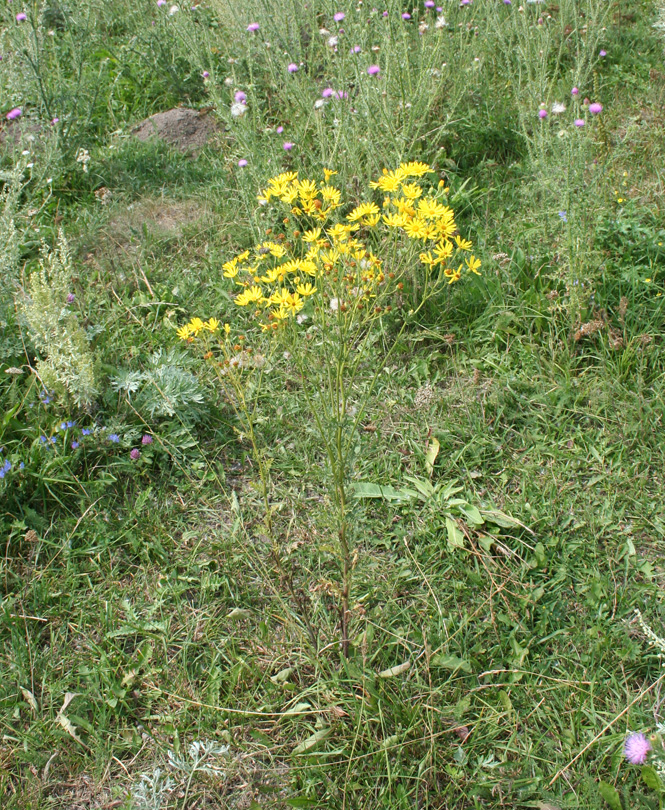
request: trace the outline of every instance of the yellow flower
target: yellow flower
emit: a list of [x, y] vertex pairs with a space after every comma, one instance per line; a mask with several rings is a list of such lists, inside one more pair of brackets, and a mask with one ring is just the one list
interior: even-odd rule
[[323, 169], [325, 181], [326, 185], [327, 184], [332, 176], [336, 175], [339, 173], [336, 171], [330, 170], [326, 168]]
[[310, 230], [304, 232], [302, 236], [302, 241], [306, 243], [311, 243], [316, 241], [320, 237], [321, 233], [321, 228], [317, 228]]
[[448, 268], [444, 270], [444, 274], [449, 280], [449, 285], [459, 280], [461, 276], [461, 272], [463, 267], [461, 264], [457, 270], [451, 269], [453, 268]]
[[427, 219], [437, 219], [447, 214], [448, 208], [431, 197], [428, 197], [419, 201], [418, 208], [419, 215]]
[[195, 317], [190, 320], [189, 327], [190, 333], [195, 336], [205, 327], [204, 323], [202, 319], [197, 317]]
[[331, 249], [327, 250], [322, 250], [320, 254], [321, 261], [325, 264], [333, 265], [339, 260], [340, 256], [339, 252], [335, 249]]
[[234, 262], [228, 262], [223, 265], [224, 271], [223, 276], [229, 278], [235, 278], [239, 271], [239, 269]]
[[457, 235], [455, 238], [455, 242], [459, 250], [467, 251], [471, 249], [473, 245], [471, 241], [464, 239]]
[[418, 198], [422, 195], [423, 191], [421, 187], [416, 183], [402, 183], [402, 192], [406, 198], [410, 200], [414, 200]]
[[297, 291], [290, 294], [288, 300], [285, 305], [289, 312], [293, 315], [297, 314], [303, 307], [304, 303]]
[[190, 334], [190, 329], [189, 324], [185, 324], [177, 330], [177, 334], [180, 338], [184, 340], [189, 338]]
[[302, 284], [298, 284], [296, 287], [297, 292], [301, 295], [305, 297], [312, 295], [316, 292], [316, 288], [310, 283], [309, 282]]
[[437, 221], [437, 227], [440, 237], [447, 238], [451, 238], [457, 229], [454, 219], [454, 212], [448, 208], [445, 214], [440, 217]]
[[428, 235], [428, 227], [426, 222], [417, 218], [406, 223], [404, 227], [404, 231], [410, 238], [417, 239], [425, 239]]
[[452, 255], [453, 249], [452, 243], [446, 240], [436, 245], [434, 250], [437, 258], [437, 262], [444, 263]]
[[316, 264], [312, 261], [308, 259], [305, 259], [300, 261], [300, 271], [307, 275], [312, 276], [317, 276], [317, 269]]
[[362, 222], [362, 224], [368, 227], [375, 227], [378, 223], [380, 221], [381, 215], [379, 213], [366, 217]]
[[346, 218], [349, 222], [355, 222], [364, 218], [367, 217], [376, 215], [380, 213], [378, 206], [372, 202], [367, 202], [359, 205], [348, 214]]
[[478, 271], [478, 269], [481, 265], [481, 261], [472, 254], [466, 261], [467, 267], [469, 272], [473, 272], [477, 275], [482, 275]]
[[438, 260], [433, 257], [431, 251], [427, 251], [429, 252], [419, 254], [420, 260], [422, 264], [433, 266], [438, 263]]
[[384, 222], [388, 227], [395, 228], [399, 228], [404, 227], [407, 221], [406, 215], [402, 214], [397, 214], [391, 213], [387, 215], [384, 214], [382, 218]]
[[215, 318], [211, 317], [205, 324], [204, 322], [204, 328], [211, 332], [215, 332], [219, 326], [219, 321]]
[[427, 164], [416, 160], [411, 162], [400, 164], [399, 170], [402, 172], [404, 177], [420, 177], [434, 170]]
[[302, 201], [314, 199], [317, 195], [317, 187], [315, 181], [311, 180], [301, 180], [297, 184], [298, 193]]
[[341, 192], [337, 188], [327, 185], [323, 185], [321, 188], [321, 196], [324, 202], [331, 208], [340, 206]]
[[271, 295], [269, 300], [270, 304], [280, 307], [287, 304], [291, 295], [287, 289], [281, 288]]
[[227, 335], [230, 333], [231, 329], [230, 325], [229, 323], [225, 323], [224, 326], [224, 330]]
[[261, 277], [261, 282], [268, 284], [274, 283], [279, 277], [282, 273], [281, 267], [277, 267], [269, 268], [266, 272], [264, 276]]
[[280, 307], [279, 309], [271, 310], [271, 316], [274, 320], [281, 321], [288, 319], [288, 312], [286, 308]]
[[379, 189], [386, 192], [397, 191], [404, 176], [400, 171], [390, 172], [384, 169], [384, 175], [377, 181], [370, 181], [370, 187]]

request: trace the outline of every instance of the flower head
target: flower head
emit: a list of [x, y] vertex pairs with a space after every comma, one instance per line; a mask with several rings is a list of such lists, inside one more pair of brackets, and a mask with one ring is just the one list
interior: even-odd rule
[[424, 4], [425, 8], [431, 9], [435, 7], [436, 4], [435, 4], [434, 0], [425, 0]]
[[6, 114], [6, 115], [7, 120], [13, 120], [20, 117], [22, 114], [22, 110], [19, 108], [14, 108]]
[[246, 94], [242, 91], [241, 92], [240, 90], [235, 93], [234, 98], [235, 102], [244, 104], [246, 102], [247, 98]]
[[289, 141], [283, 143], [283, 149], [286, 151], [291, 151], [294, 146], [295, 145], [291, 142], [287, 142]]
[[27, 14], [22, 12], [16, 15], [16, 21], [19, 22], [27, 20]]
[[599, 56], [601, 57], [605, 57], [607, 54], [607, 52], [606, 51], [601, 49], [599, 52]]
[[335, 22], [340, 22], [345, 19], [345, 13], [343, 12], [338, 12], [334, 14], [333, 18]]
[[204, 79], [209, 78], [209, 72], [204, 70], [202, 73], [202, 76]]
[[140, 452], [137, 448], [133, 448], [130, 452], [130, 458], [133, 460], [137, 460], [140, 456]]
[[329, 88], [325, 88], [320, 95], [324, 98], [331, 98], [334, 92], [332, 88], [328, 87]]
[[367, 69], [367, 73], [371, 76], [375, 76], [379, 74], [380, 72], [380, 67], [377, 65], [370, 65]]
[[294, 63], [290, 63], [287, 67], [287, 71], [290, 73], [294, 73], [298, 71], [298, 65]]
[[407, 12], [405, 12], [401, 14], [403, 20], [407, 21], [411, 19], [411, 15]]
[[248, 161], [245, 159], [240, 159], [238, 162], [238, 167], [243, 168], [247, 166], [248, 165]]
[[253, 33], [259, 30], [260, 26], [258, 23], [254, 22], [255, 23], [251, 23], [248, 25], [246, 30], [251, 33]]
[[571, 95], [576, 96], [579, 94], [579, 90], [577, 87], [573, 87], [571, 91]]
[[583, 119], [575, 119], [574, 124], [577, 128], [584, 127], [585, 125], [585, 120]]
[[626, 739], [624, 745], [624, 753], [627, 760], [632, 764], [637, 764], [641, 765], [646, 762], [647, 756], [652, 747], [650, 742], [644, 733], [632, 733]]
[[538, 113], [539, 118], [543, 120], [548, 116], [547, 110], [543, 109], [540, 109]]
[[67, 303], [73, 303], [75, 299], [75, 294], [70, 292], [67, 296]]
[[601, 104], [596, 102], [589, 104], [589, 111], [592, 115], [596, 115], [602, 112], [603, 108]]
[[152, 436], [148, 434], [144, 434], [142, 438], [142, 444], [144, 445], [148, 445], [152, 444], [153, 440]]
[[283, 133], [284, 129], [281, 125], [276, 128], [277, 135]]

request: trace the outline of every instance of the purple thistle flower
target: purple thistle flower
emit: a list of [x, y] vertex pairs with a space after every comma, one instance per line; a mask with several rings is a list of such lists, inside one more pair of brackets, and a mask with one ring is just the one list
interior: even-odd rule
[[130, 452], [130, 458], [133, 460], [137, 460], [140, 456], [140, 452], [137, 448], [133, 448]]
[[328, 87], [329, 88], [325, 88], [320, 95], [324, 98], [331, 98], [334, 92], [332, 88]]
[[387, 11], [383, 11], [382, 16], [384, 17], [388, 17], [388, 11], [386, 10]]
[[289, 151], [294, 147], [293, 143], [288, 141], [283, 143], [283, 149], [288, 152]]
[[20, 117], [22, 114], [22, 110], [19, 108], [14, 108], [6, 114], [6, 115], [7, 120], [13, 120]]
[[75, 299], [75, 294], [71, 293], [68, 293], [67, 298], [67, 303], [73, 303]]
[[579, 90], [577, 87], [573, 87], [571, 91], [571, 95], [576, 96], [579, 94]]
[[607, 55], [606, 51], [601, 49], [599, 52], [599, 56], [601, 57], [605, 57]]
[[380, 72], [380, 67], [377, 65], [370, 65], [367, 69], [367, 73], [371, 76], [375, 76], [379, 74]]
[[434, 0], [425, 0], [424, 4], [425, 8], [431, 9], [435, 7], [435, 3]]
[[350, 53], [355, 54], [357, 54], [361, 52], [361, 48], [359, 45], [355, 45], [350, 49]]
[[583, 119], [575, 119], [574, 124], [577, 128], [584, 127], [585, 125], [585, 120]]
[[157, 0], [157, 6], [160, 7], [166, 5], [166, 0]]
[[278, 126], [276, 130], [277, 134], [279, 134], [283, 133], [284, 129], [282, 125]]
[[255, 32], [259, 30], [260, 26], [258, 23], [250, 23], [247, 27], [247, 31], [251, 33]]
[[411, 19], [411, 15], [408, 12], [404, 12], [401, 16], [403, 20], [407, 21]]
[[504, 4], [507, 5], [512, 5], [511, 0], [503, 0]]
[[345, 19], [345, 15], [344, 12], [338, 12], [334, 14], [333, 18], [335, 22], [340, 22]]
[[144, 445], [148, 445], [152, 444], [153, 440], [152, 436], [148, 434], [144, 434], [142, 438], [142, 444]]
[[543, 109], [540, 109], [538, 113], [539, 119], [544, 120], [548, 115], [547, 110]]
[[205, 79], [209, 77], [209, 72], [204, 70], [202, 74], [202, 77]]
[[293, 73], [297, 72], [299, 68], [297, 64], [293, 63], [290, 63], [287, 67], [287, 69], [289, 73]]
[[16, 15], [16, 21], [19, 22], [27, 20], [27, 14], [22, 12]]
[[595, 102], [589, 105], [589, 111], [592, 115], [596, 115], [602, 112], [603, 108], [601, 104], [596, 102]]
[[245, 159], [240, 159], [238, 162], [238, 167], [243, 168], [247, 166], [248, 165], [248, 161]]
[[247, 98], [246, 94], [242, 91], [237, 91], [234, 96], [234, 100], [238, 103], [243, 104], [246, 102]]
[[58, 123], [59, 122], [59, 118], [58, 117], [54, 117], [51, 121], [51, 125], [54, 125]]
[[348, 93], [345, 91], [336, 91], [334, 94], [335, 98], [342, 100], [347, 99], [348, 99]]
[[652, 747], [650, 742], [644, 733], [632, 733], [626, 739], [624, 745], [624, 753], [627, 760], [632, 764], [642, 765], [646, 762], [647, 756]]

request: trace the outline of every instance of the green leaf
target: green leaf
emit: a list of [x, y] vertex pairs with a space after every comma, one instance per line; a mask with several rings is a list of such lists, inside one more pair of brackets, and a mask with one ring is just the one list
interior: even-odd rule
[[426, 472], [431, 478], [434, 468], [434, 464], [440, 450], [440, 443], [436, 437], [431, 437], [426, 454], [425, 459]]
[[448, 541], [448, 546], [451, 548], [463, 548], [465, 540], [464, 535], [458, 527], [454, 519], [447, 516], [446, 519], [446, 525]]
[[662, 792], [663, 788], [661, 780], [658, 774], [652, 766], [643, 765], [641, 769], [641, 774], [643, 782], [652, 790], [659, 792]]
[[284, 803], [290, 807], [297, 808], [310, 808], [319, 806], [319, 802], [315, 800], [304, 797], [293, 797], [285, 801]]
[[446, 655], [439, 654], [432, 656], [430, 662], [430, 666], [442, 667], [456, 671], [460, 669], [467, 673], [471, 673], [472, 669], [469, 662], [452, 654]]
[[460, 510], [472, 525], [477, 526], [484, 524], [484, 519], [478, 509], [475, 506], [468, 504], [460, 505]]
[[500, 510], [496, 509], [481, 509], [480, 511], [484, 519], [502, 528], [515, 528], [519, 527], [529, 531], [532, 535], [533, 533], [524, 523]]
[[[320, 742], [330, 735], [332, 729], [328, 726], [317, 731], [293, 749], [293, 754], [296, 755], [302, 754], [312, 749]], [[301, 805], [305, 807], [310, 805]]]
[[352, 487], [352, 493], [354, 497], [359, 499], [366, 498], [379, 498], [390, 501], [407, 501], [412, 499], [412, 494], [407, 490], [397, 489], [389, 485], [380, 485], [369, 482], [355, 482]]
[[623, 809], [619, 795], [616, 789], [611, 785], [601, 780], [598, 787], [600, 795], [612, 810], [623, 810]]

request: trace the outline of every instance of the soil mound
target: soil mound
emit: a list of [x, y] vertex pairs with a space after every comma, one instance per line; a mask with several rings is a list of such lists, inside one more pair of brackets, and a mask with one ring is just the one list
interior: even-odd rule
[[155, 114], [144, 120], [131, 131], [140, 141], [146, 141], [153, 137], [157, 138], [185, 153], [196, 155], [221, 128], [208, 110], [200, 111], [187, 108], [176, 108]]

